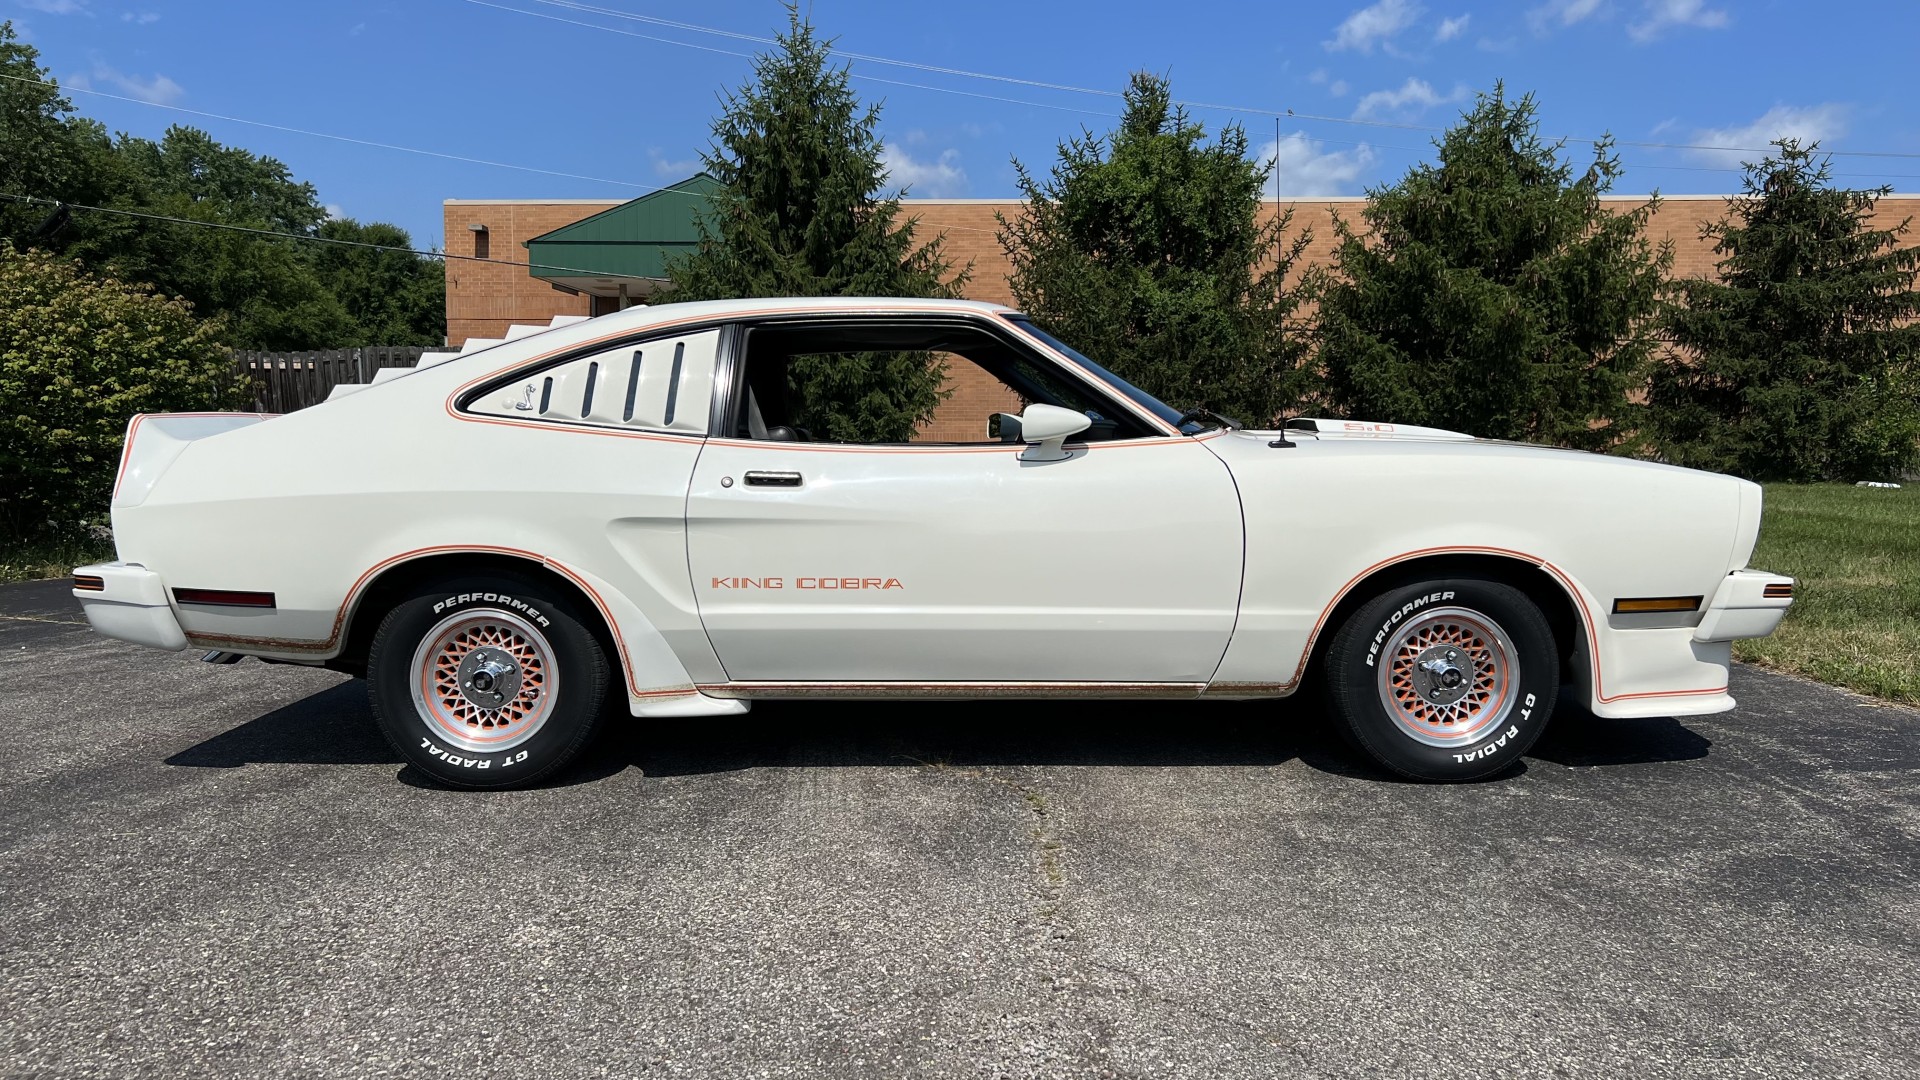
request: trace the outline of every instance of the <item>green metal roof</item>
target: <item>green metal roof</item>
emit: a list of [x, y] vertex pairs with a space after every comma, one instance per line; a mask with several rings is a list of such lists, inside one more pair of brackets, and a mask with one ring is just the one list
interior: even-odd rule
[[595, 278], [658, 279], [664, 277], [667, 258], [691, 250], [698, 238], [695, 222], [721, 184], [707, 174], [701, 174], [526, 241], [532, 276], [571, 284]]

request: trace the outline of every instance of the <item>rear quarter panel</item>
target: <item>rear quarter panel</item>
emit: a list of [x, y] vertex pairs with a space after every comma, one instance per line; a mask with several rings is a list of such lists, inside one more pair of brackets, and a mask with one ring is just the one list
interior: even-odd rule
[[176, 587], [272, 591], [278, 602], [273, 612], [197, 607], [178, 609], [182, 625], [194, 645], [303, 659], [324, 659], [338, 654], [357, 594], [375, 571], [398, 562], [448, 551], [476, 550], [512, 553], [550, 563], [581, 585], [612, 620], [626, 667], [652, 689], [691, 692], [691, 683], [720, 673], [695, 612], [686, 570], [684, 512], [687, 484], [702, 440], [631, 432], [605, 433], [550, 424], [498, 422], [456, 416], [446, 407], [451, 393], [476, 377], [515, 363], [509, 353], [442, 364], [303, 411], [191, 443], [140, 506], [115, 510], [116, 535], [122, 560], [142, 562]]

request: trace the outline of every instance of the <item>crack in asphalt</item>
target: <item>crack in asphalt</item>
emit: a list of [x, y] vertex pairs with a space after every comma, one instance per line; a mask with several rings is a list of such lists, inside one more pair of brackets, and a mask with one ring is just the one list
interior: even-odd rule
[[[1038, 787], [977, 768], [951, 765], [944, 762], [914, 760], [923, 767], [987, 782], [1015, 793], [1029, 817], [1028, 841], [1034, 866], [1035, 922], [1045, 933], [1041, 949], [1053, 958], [1039, 974], [1064, 1004], [1067, 992], [1095, 995], [1110, 991], [1097, 985], [1088, 968], [1108, 968], [1090, 959], [1072, 916], [1065, 863], [1066, 841], [1055, 827], [1055, 807]], [[1110, 1057], [1114, 1031], [1111, 1021], [1070, 1006], [1066, 1008], [1069, 1019], [1080, 1027], [1085, 1041], [1079, 1062], [1103, 1080], [1120, 1076]], [[1111, 969], [1133, 984], [1132, 990], [1140, 987], [1136, 975]]]

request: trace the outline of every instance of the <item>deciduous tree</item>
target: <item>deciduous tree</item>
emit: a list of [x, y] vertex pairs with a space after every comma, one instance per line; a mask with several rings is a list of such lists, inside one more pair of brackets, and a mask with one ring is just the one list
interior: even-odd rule
[[[76, 113], [30, 46], [18, 41], [9, 22], [0, 24], [0, 163], [0, 238], [76, 257], [95, 273], [144, 284], [191, 301], [201, 314], [224, 316], [227, 340], [242, 347], [298, 349], [378, 344], [438, 344], [443, 340], [444, 272], [440, 264], [414, 256], [248, 234], [214, 226], [235, 226], [308, 238], [326, 235], [410, 248], [405, 231], [383, 224], [331, 223], [315, 189], [275, 159], [223, 144], [201, 130], [175, 126], [157, 141], [126, 135], [111, 139], [101, 125]], [[139, 217], [80, 208], [95, 207], [152, 215]]]

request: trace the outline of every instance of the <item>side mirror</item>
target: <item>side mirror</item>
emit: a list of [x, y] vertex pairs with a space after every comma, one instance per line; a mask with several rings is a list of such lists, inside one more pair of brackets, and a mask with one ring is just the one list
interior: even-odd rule
[[1053, 405], [1036, 403], [1028, 406], [1019, 417], [1019, 438], [1030, 447], [1019, 456], [1024, 461], [1046, 461], [1063, 460], [1070, 457], [1063, 445], [1066, 438], [1085, 432], [1093, 422], [1085, 413]]

